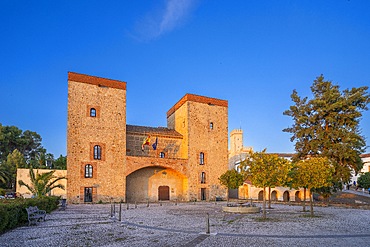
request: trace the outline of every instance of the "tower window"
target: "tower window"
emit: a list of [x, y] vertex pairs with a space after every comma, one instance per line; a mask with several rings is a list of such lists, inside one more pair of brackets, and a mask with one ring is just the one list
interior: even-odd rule
[[87, 164], [86, 166], [85, 164], [85, 178], [92, 178], [93, 176], [93, 168], [91, 164]]
[[164, 152], [160, 152], [159, 157], [161, 158], [165, 158], [165, 153]]
[[199, 163], [200, 165], [204, 165], [204, 154], [202, 151], [199, 156]]
[[202, 172], [201, 175], [201, 183], [204, 184], [206, 183], [206, 176], [205, 172]]
[[210, 130], [213, 130], [214, 126], [213, 122], [210, 122]]
[[94, 108], [90, 108], [90, 117], [96, 117], [96, 109]]
[[101, 155], [102, 151], [100, 146], [99, 145], [95, 145], [94, 148], [94, 159], [97, 160], [101, 160]]

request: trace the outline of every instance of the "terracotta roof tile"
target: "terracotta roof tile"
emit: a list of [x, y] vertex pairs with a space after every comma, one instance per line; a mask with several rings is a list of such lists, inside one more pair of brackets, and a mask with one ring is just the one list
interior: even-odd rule
[[130, 125], [126, 125], [126, 132], [132, 134], [148, 135], [149, 134], [154, 136], [159, 135], [157, 136], [162, 136], [176, 138], [182, 138], [183, 136], [179, 133], [173, 129], [171, 129], [164, 127], [150, 127], [144, 126]]

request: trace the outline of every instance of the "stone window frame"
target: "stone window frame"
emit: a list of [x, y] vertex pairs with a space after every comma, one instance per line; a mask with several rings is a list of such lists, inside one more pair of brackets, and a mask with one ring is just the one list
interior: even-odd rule
[[94, 160], [101, 160], [102, 154], [102, 147], [99, 145], [94, 145], [93, 150], [93, 156]]
[[[100, 106], [92, 105], [87, 105], [87, 112], [86, 116], [92, 118], [100, 118]], [[93, 117], [92, 113], [93, 109], [95, 111], [95, 115]]]
[[[93, 186], [88, 185], [86, 186], [81, 186], [80, 189], [80, 202], [83, 203], [93, 203], [97, 201], [97, 188]], [[91, 189], [92, 193], [91, 202], [86, 202], [85, 199], [85, 190], [87, 189]]]
[[209, 128], [210, 130], [214, 130], [214, 122], [211, 121], [209, 124]]
[[[106, 150], [106, 146], [105, 143], [97, 142], [91, 142], [90, 145], [90, 160], [101, 161], [105, 161]], [[96, 146], [99, 146], [100, 148], [100, 155], [96, 156], [95, 153]], [[101, 157], [100, 158], [100, 159], [97, 158]]]
[[[97, 163], [95, 162], [81, 162], [80, 169], [80, 174], [81, 178], [86, 179], [96, 179], [97, 177]], [[90, 177], [86, 177], [86, 167], [87, 165], [91, 165], [92, 167], [92, 176]]]
[[198, 153], [198, 157], [197, 158], [200, 166], [201, 165], [205, 165], [206, 163], [206, 153], [202, 151]]
[[93, 176], [93, 172], [94, 174], [93, 170], [93, 166], [90, 164], [86, 164], [84, 170], [84, 177], [87, 178], [92, 178]]
[[205, 172], [201, 172], [200, 179], [200, 183], [202, 184], [206, 184], [206, 173]]

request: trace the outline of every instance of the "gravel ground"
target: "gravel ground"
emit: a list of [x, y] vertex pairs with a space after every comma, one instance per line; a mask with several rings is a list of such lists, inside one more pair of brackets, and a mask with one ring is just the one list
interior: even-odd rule
[[[151, 204], [149, 208], [144, 204], [139, 204], [136, 209], [132, 204], [127, 211], [126, 205], [122, 205], [122, 221], [118, 220], [118, 205], [116, 205], [116, 217], [110, 218], [111, 206], [106, 204], [84, 205], [68, 205], [65, 211], [55, 211], [48, 215], [45, 222], [41, 222], [36, 225], [20, 227], [0, 235], [0, 246], [114, 246], [274, 246], [370, 246], [370, 210], [342, 208], [336, 207], [315, 207], [315, 218], [307, 217], [309, 212], [302, 212], [302, 207], [277, 204], [272, 205], [273, 209], [268, 210], [268, 221], [261, 221], [261, 214], [234, 214], [221, 212], [226, 203], [181, 203], [177, 205], [173, 203], [157, 204]], [[209, 216], [210, 228], [210, 234], [205, 234], [207, 212]]]

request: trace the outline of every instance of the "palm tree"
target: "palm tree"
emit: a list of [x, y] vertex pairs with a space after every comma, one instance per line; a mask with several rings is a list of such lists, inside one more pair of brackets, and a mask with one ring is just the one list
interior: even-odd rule
[[38, 172], [35, 174], [32, 167], [31, 166], [29, 175], [30, 175], [31, 184], [30, 185], [26, 184], [21, 180], [18, 181], [18, 182], [20, 186], [24, 186], [37, 197], [45, 196], [46, 195], [52, 190], [56, 188], [60, 188], [64, 190], [65, 186], [61, 184], [56, 184], [57, 181], [64, 179], [66, 179], [66, 177], [57, 177], [53, 175], [55, 171], [56, 170], [48, 172], [39, 174]]

